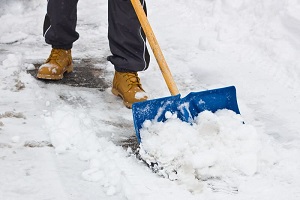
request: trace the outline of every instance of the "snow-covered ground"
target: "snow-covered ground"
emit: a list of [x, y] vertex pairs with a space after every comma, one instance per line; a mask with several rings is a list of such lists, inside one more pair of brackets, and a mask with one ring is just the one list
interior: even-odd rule
[[[300, 0], [181, 0], [147, 1], [149, 18], [182, 96], [193, 92], [235, 85], [241, 116], [226, 110], [221, 110], [216, 113], [202, 112], [191, 126], [170, 115], [165, 123], [146, 122], [142, 131], [143, 141], [141, 156], [148, 161], [153, 159], [163, 168], [154, 173], [145, 163], [135, 157], [131, 149], [122, 147], [122, 142], [134, 137], [135, 131], [133, 125], [131, 110], [124, 107], [120, 99], [112, 95], [109, 88], [104, 91], [93, 89], [50, 84], [37, 80], [25, 71], [46, 59], [51, 49], [44, 42], [42, 35], [43, 20], [46, 9], [46, 1], [32, 0], [1, 0], [0, 5], [0, 183], [0, 200], [58, 199], [82, 200], [107, 199], [245, 199], [299, 200], [300, 196], [300, 126], [299, 122], [300, 116]], [[99, 61], [98, 67], [106, 72], [105, 80], [110, 84], [113, 76], [113, 66], [104, 60], [110, 54], [107, 39], [107, 1], [80, 0], [78, 7], [78, 31], [82, 37], [74, 44], [73, 59], [89, 59]], [[143, 85], [151, 99], [170, 95], [153, 57], [149, 70], [140, 74]]]

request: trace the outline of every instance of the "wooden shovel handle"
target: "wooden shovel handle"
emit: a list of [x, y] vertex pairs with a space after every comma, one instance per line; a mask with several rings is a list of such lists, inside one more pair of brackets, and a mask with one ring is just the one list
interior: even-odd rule
[[175, 95], [179, 94], [178, 88], [177, 87], [174, 81], [168, 66], [166, 62], [157, 40], [152, 29], [145, 13], [141, 4], [140, 0], [131, 0], [131, 2], [139, 20], [142, 27], [150, 45], [161, 71], [169, 90], [171, 94], [171, 95]]

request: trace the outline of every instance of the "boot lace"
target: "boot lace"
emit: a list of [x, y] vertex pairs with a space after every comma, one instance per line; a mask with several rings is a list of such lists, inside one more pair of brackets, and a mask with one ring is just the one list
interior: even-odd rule
[[54, 61], [56, 61], [60, 55], [61, 51], [60, 53], [61, 50], [57, 49], [53, 49], [52, 48], [51, 53], [48, 59], [47, 58], [47, 62]]
[[127, 82], [129, 87], [131, 87], [136, 86], [141, 87], [140, 79], [137, 74], [138, 73], [126, 73], [123, 75], [124, 79], [127, 75], [126, 83]]

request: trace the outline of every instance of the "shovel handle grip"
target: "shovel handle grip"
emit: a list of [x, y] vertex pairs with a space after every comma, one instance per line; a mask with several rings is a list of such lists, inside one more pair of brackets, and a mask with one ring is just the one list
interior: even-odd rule
[[163, 76], [171, 95], [175, 95], [179, 94], [179, 91], [176, 85], [172, 75], [167, 64], [163, 54], [156, 38], [152, 29], [145, 13], [141, 4], [140, 0], [131, 0], [131, 2], [136, 13], [140, 23], [147, 38], [154, 55], [156, 59]]

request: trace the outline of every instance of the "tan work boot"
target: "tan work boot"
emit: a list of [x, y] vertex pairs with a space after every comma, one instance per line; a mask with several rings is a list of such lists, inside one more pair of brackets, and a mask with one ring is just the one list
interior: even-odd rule
[[71, 54], [71, 50], [57, 49], [52, 49], [51, 53], [49, 57], [46, 61], [46, 63], [40, 66], [37, 74], [37, 78], [43, 79], [58, 80], [62, 79], [65, 72], [69, 73], [73, 71], [72, 58]]
[[138, 73], [130, 72], [124, 72], [126, 73], [116, 71], [114, 77], [113, 82], [112, 93], [117, 96], [120, 96], [123, 100], [123, 102], [126, 107], [131, 108], [133, 103], [147, 100], [147, 96], [141, 85], [140, 80], [137, 74]]

